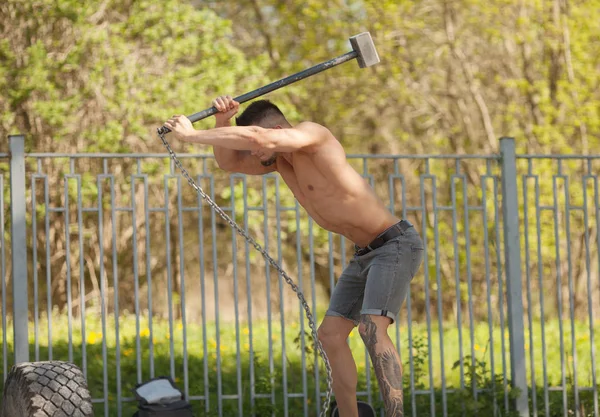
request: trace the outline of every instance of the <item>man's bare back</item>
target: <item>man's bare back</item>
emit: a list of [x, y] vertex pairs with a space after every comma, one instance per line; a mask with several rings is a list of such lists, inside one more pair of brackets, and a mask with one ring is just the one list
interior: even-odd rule
[[315, 222], [325, 229], [344, 236], [363, 248], [383, 231], [400, 220], [392, 215], [373, 191], [365, 179], [356, 172], [347, 161], [343, 147], [331, 133], [323, 128], [323, 134], [328, 136], [308, 152], [299, 151], [282, 154], [277, 157], [276, 168], [300, 204], [304, 207]]

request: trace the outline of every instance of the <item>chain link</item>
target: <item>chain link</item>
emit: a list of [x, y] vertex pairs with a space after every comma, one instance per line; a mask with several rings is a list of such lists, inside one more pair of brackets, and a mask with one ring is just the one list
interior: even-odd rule
[[271, 258], [267, 252], [217, 205], [196, 183], [183, 166], [170, 146], [165, 137], [166, 132], [162, 129], [158, 129], [158, 134], [165, 147], [169, 153], [171, 158], [186, 180], [211, 207], [218, 214], [234, 229], [259, 251], [263, 256], [283, 277], [287, 283], [297, 295], [304, 309], [311, 332], [315, 347], [324, 362], [327, 374], [327, 390], [325, 400], [319, 417], [325, 417], [331, 400], [332, 388], [332, 372], [330, 363], [324, 350], [318, 338], [316, 324], [307, 302], [302, 292], [277, 262]]

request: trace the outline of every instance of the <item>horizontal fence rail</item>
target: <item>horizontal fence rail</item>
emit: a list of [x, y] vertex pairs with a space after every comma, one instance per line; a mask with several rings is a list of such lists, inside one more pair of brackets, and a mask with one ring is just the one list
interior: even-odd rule
[[[26, 181], [26, 226], [29, 360], [67, 360], [81, 367], [91, 391], [97, 416], [130, 416], [137, 407], [131, 391], [136, 384], [159, 375], [171, 375], [201, 416], [318, 416], [326, 388], [324, 367], [316, 353], [300, 302], [279, 274], [189, 187], [166, 154], [52, 154], [34, 153], [23, 156]], [[393, 213], [414, 223], [426, 246], [424, 263], [414, 280], [399, 319], [390, 332], [403, 361], [406, 416], [473, 415], [472, 407], [484, 407], [488, 415], [506, 415], [510, 409], [524, 415], [598, 415], [597, 354], [600, 325], [599, 192], [600, 157], [512, 155], [515, 203], [520, 276], [511, 276], [505, 216], [504, 163], [509, 154], [492, 155], [348, 155], [348, 162], [371, 184]], [[320, 228], [309, 218], [278, 175], [248, 176], [221, 172], [211, 155], [179, 155], [188, 171], [208, 195], [265, 248], [299, 286], [318, 322], [322, 319], [335, 281], [353, 254], [353, 243]], [[12, 242], [10, 238], [10, 155], [0, 155], [2, 296], [2, 382], [15, 359]], [[356, 329], [347, 340], [357, 361], [359, 398], [381, 408], [381, 399], [367, 353]]]

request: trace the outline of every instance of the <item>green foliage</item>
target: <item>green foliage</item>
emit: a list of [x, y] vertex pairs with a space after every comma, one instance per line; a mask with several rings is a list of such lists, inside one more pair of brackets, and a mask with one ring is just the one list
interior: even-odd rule
[[[0, 128], [0, 135], [17, 130], [27, 134], [29, 148], [34, 151], [124, 152], [161, 149], [159, 141], [146, 142], [152, 130], [174, 113], [191, 113], [208, 106], [214, 95], [225, 93], [235, 84], [257, 74], [260, 57], [253, 61], [247, 60], [241, 51], [230, 43], [231, 22], [221, 19], [208, 9], [196, 9], [184, 2], [173, 0], [157, 3], [145, 0], [103, 2], [99, 1], [74, 2], [69, 0], [25, 2], [12, 0], [4, 4], [1, 11], [5, 36], [0, 48], [3, 95], [0, 101], [4, 123]], [[26, 36], [16, 36], [27, 27]]]
[[348, 50], [347, 37], [368, 29], [373, 36], [383, 62], [372, 69], [360, 71], [350, 64], [323, 74], [276, 97], [284, 102], [291, 101], [305, 118], [315, 119], [331, 127], [349, 149], [376, 152], [428, 153], [432, 148], [441, 153], [473, 153], [496, 150], [498, 136], [517, 136], [520, 152], [588, 152], [598, 145], [600, 112], [598, 90], [598, 54], [592, 53], [599, 32], [599, 0], [566, 4], [539, 2], [461, 0], [449, 3], [437, 0], [396, 1], [366, 0], [343, 1], [329, 0], [325, 9], [322, 2], [244, 1], [239, 8], [230, 8], [227, 1], [213, 4], [218, 13], [236, 21], [234, 32], [245, 49], [257, 53], [267, 50], [272, 64], [268, 72], [273, 79]]
[[[171, 357], [175, 372], [173, 376], [178, 386], [193, 395], [204, 395], [207, 388], [210, 401], [207, 413], [204, 401], [192, 401], [198, 416], [217, 416], [217, 373], [220, 368], [222, 393], [228, 395], [238, 393], [238, 360], [244, 415], [252, 409], [259, 415], [282, 412], [284, 365], [288, 392], [302, 392], [303, 374], [307, 377], [307, 397], [309, 415], [316, 415], [315, 388], [315, 365], [319, 368], [321, 393], [326, 390], [324, 365], [314, 350], [312, 337], [307, 327], [301, 332], [298, 322], [285, 323], [286, 357], [281, 356], [281, 329], [273, 323], [270, 342], [266, 322], [258, 321], [252, 324], [252, 353], [247, 324], [241, 323], [238, 340], [233, 323], [221, 323], [218, 336], [214, 323], [208, 323], [206, 328], [190, 323], [186, 326], [188, 374], [184, 374], [183, 325], [177, 320], [171, 328], [166, 320], [155, 318], [151, 322], [143, 315], [137, 324], [134, 316], [128, 315], [119, 317], [120, 343], [116, 343], [114, 315], [106, 318], [106, 360], [103, 355], [102, 324], [98, 315], [90, 314], [86, 321], [86, 363], [87, 381], [94, 398], [104, 398], [104, 378], [103, 367], [106, 363], [109, 407], [109, 416], [117, 413], [117, 371], [123, 395], [127, 396], [138, 380], [138, 369], [142, 380], [150, 378], [150, 363], [154, 368], [154, 375], [171, 375]], [[457, 330], [449, 328], [445, 333], [446, 385], [443, 391], [439, 370], [432, 376], [429, 367], [430, 357], [438, 368], [439, 352], [435, 345], [429, 346], [426, 326], [414, 324], [412, 330], [412, 342], [409, 346], [405, 329], [401, 329], [401, 349], [404, 371], [404, 396], [406, 413], [410, 415], [414, 407], [420, 417], [440, 415], [445, 406], [450, 417], [492, 415], [515, 416], [514, 409], [505, 410], [505, 397], [510, 403], [519, 392], [511, 387], [509, 376], [502, 374], [501, 352], [498, 337], [494, 339], [494, 374], [490, 365], [490, 343], [485, 345], [486, 323], [477, 326], [475, 355], [466, 354], [461, 358], [456, 344], [452, 342]], [[368, 391], [366, 381], [369, 376], [372, 405], [378, 408], [382, 406], [379, 396], [377, 381], [366, 357], [363, 342], [354, 330], [348, 340], [358, 367], [359, 380], [358, 391]], [[68, 360], [69, 326], [67, 316], [55, 314], [52, 320], [52, 354], [54, 359]], [[545, 414], [542, 374], [538, 371], [536, 375], [536, 405], [539, 416], [562, 416], [562, 394], [557, 391], [549, 391], [549, 414]], [[83, 367], [80, 319], [72, 318], [73, 362]], [[48, 323], [42, 320], [38, 323], [38, 347], [41, 360], [48, 357], [47, 334]], [[581, 413], [586, 416], [593, 412], [593, 392], [580, 392]], [[549, 387], [560, 387], [560, 367], [548, 366]], [[304, 399], [289, 399], [290, 416], [303, 415]], [[251, 364], [254, 376], [253, 385], [254, 393], [273, 395], [274, 403], [269, 398], [256, 398], [253, 406], [250, 399], [250, 374]], [[223, 400], [223, 415], [237, 415], [237, 400]], [[434, 415], [429, 394], [412, 395], [411, 380], [420, 392], [431, 390], [431, 379], [433, 383]], [[555, 345], [548, 345], [548, 364], [557, 363], [558, 350]], [[569, 410], [573, 410], [573, 380], [567, 380]], [[136, 405], [126, 401], [122, 406], [124, 415], [132, 415]], [[548, 341], [558, 337], [558, 325], [548, 326]], [[36, 357], [36, 344], [31, 338], [31, 359]], [[10, 335], [8, 334], [9, 367], [12, 361]], [[96, 404], [96, 415], [103, 415], [103, 404]], [[153, 358], [150, 357], [149, 340], [153, 340]], [[588, 386], [584, 376], [579, 382], [579, 387]], [[461, 361], [464, 367], [464, 381], [461, 385]], [[464, 340], [464, 353], [469, 350], [468, 341]], [[304, 367], [302, 363], [302, 339], [304, 343]], [[272, 343], [272, 356], [269, 355], [269, 342]], [[581, 370], [587, 366], [581, 362]], [[240, 343], [240, 352], [235, 348]], [[137, 335], [140, 343], [137, 349]]]
[[[494, 409], [498, 407], [499, 399], [503, 398], [505, 394], [505, 389], [509, 390], [507, 394], [510, 401], [514, 400], [518, 397], [520, 390], [510, 386], [510, 380], [505, 375], [497, 374], [493, 375], [485, 358], [484, 360], [487, 349], [481, 354], [482, 358], [478, 358], [467, 355], [461, 360], [456, 361], [451, 368], [456, 371], [460, 368], [461, 362], [466, 364], [465, 379], [465, 386], [459, 390], [452, 408], [460, 409], [465, 411], [467, 415], [493, 415]], [[507, 416], [519, 416], [518, 412], [514, 411], [500, 412], [500, 415]], [[477, 392], [477, 390], [485, 390], [482, 392]]]
[[[40, 151], [66, 150], [119, 152], [161, 148], [157, 140], [147, 141], [156, 126], [173, 113], [191, 113], [207, 106], [217, 93], [237, 95], [349, 50], [348, 37], [365, 29], [373, 34], [382, 62], [376, 67], [360, 71], [350, 63], [275, 92], [272, 96], [293, 120], [310, 119], [327, 124], [352, 151], [421, 152], [434, 147], [440, 152], [495, 150], [498, 145], [488, 142], [506, 134], [518, 137], [520, 151], [568, 152], [593, 150], [597, 144], [600, 125], [598, 54], [592, 50], [600, 32], [599, 0], [560, 5], [553, 14], [545, 2], [524, 3], [513, 0], [443, 2], [439, 0], [384, 1], [360, 0], [329, 0], [326, 9], [321, 1], [285, 2], [269, 0], [249, 1], [195, 2], [173, 0], [157, 3], [146, 0], [74, 2], [70, 0], [26, 2], [10, 0], [1, 8], [0, 87], [5, 93], [0, 100], [0, 134], [20, 131], [28, 135], [30, 149]], [[209, 127], [210, 120], [198, 126]]]

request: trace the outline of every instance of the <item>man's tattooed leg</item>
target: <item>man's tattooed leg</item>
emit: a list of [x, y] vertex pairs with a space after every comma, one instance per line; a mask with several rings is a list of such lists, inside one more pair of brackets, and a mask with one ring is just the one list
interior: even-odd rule
[[400, 359], [389, 336], [387, 336], [387, 332], [377, 334], [377, 325], [368, 315], [364, 315], [361, 319], [362, 328], [361, 335], [369, 353], [378, 380], [386, 411], [386, 417], [403, 417], [402, 369]]

